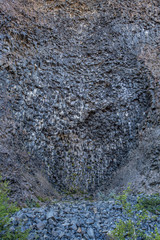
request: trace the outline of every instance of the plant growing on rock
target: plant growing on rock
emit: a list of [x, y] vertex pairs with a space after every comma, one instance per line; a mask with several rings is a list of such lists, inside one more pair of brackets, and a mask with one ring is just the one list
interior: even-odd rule
[[126, 221], [120, 220], [120, 221], [116, 223], [116, 228], [111, 232], [111, 236], [119, 240], [126, 240], [124, 239], [131, 240], [151, 240], [155, 239], [156, 240], [160, 240], [160, 235], [155, 225], [152, 233], [146, 234], [142, 227], [145, 222], [150, 219], [156, 217], [155, 215], [150, 216], [149, 210], [153, 210], [154, 208], [154, 213], [156, 213], [155, 206], [158, 201], [158, 203], [160, 202], [160, 198], [154, 198], [154, 202], [153, 200], [153, 196], [141, 197], [142, 196], [137, 197], [137, 200], [135, 204], [131, 204], [128, 199], [128, 197], [131, 191], [130, 187], [128, 187], [127, 190], [123, 191], [123, 193], [115, 198], [116, 199], [116, 203], [121, 205], [124, 213], [127, 219]]
[[3, 182], [1, 176], [0, 179], [0, 239], [5, 240], [26, 240], [29, 232], [29, 230], [22, 232], [20, 230], [20, 226], [13, 229], [10, 228], [12, 227], [10, 217], [11, 219], [12, 214], [13, 214], [20, 209], [14, 203], [10, 203], [8, 196], [9, 192], [8, 184], [7, 182]]

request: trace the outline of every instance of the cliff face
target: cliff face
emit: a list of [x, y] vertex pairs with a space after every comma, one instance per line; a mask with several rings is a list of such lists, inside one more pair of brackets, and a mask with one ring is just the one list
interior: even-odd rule
[[37, 173], [36, 178], [41, 174], [47, 176], [51, 183], [63, 189], [68, 189], [72, 191], [92, 191], [119, 188], [131, 181], [136, 190], [159, 191], [160, 178], [159, 173], [160, 149], [159, 106], [160, 65], [159, 50], [160, 35], [159, 16], [159, 2], [134, 1], [43, 1], [2, 0], [0, 4], [1, 14], [1, 62], [0, 127], [1, 132], [0, 145], [2, 171], [14, 175], [10, 172], [16, 165], [15, 180], [18, 174], [24, 180], [26, 189], [29, 178]]

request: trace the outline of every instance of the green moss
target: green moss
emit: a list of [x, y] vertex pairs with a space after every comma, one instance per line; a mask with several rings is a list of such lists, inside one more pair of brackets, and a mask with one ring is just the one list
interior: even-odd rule
[[37, 199], [41, 202], [48, 202], [49, 200], [49, 198], [45, 197], [47, 198], [43, 198], [39, 196], [37, 196]]
[[85, 196], [84, 200], [85, 199], [87, 201], [93, 201], [94, 200], [93, 196]]
[[27, 199], [25, 203], [26, 205], [26, 207], [31, 208], [35, 207], [39, 208], [40, 206], [40, 204], [34, 200], [32, 199]]
[[92, 170], [92, 166], [87, 165], [86, 168], [90, 170], [91, 168]]
[[80, 195], [81, 196], [85, 194], [86, 194], [86, 192], [78, 188], [77, 189], [75, 185], [73, 185], [73, 186], [66, 190], [67, 189], [63, 190], [66, 195], [68, 195], [72, 196], [76, 194], [76, 195]]
[[79, 174], [76, 173], [73, 173], [72, 176], [75, 177]]

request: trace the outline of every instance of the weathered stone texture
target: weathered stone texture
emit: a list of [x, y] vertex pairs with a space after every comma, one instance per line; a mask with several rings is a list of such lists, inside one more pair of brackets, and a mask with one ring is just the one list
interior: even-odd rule
[[[118, 2], [80, 1], [29, 1], [24, 5], [23, 1], [16, 0], [14, 6], [10, 1], [2, 2], [1, 40], [2, 45], [1, 50], [1, 96], [2, 108], [0, 115], [2, 120], [7, 110], [3, 110], [3, 104], [8, 107], [12, 120], [12, 127], [11, 137], [6, 132], [7, 138], [12, 139], [13, 145], [17, 144], [15, 138], [19, 142], [19, 146], [28, 154], [28, 158], [38, 164], [44, 163], [46, 172], [52, 183], [66, 189], [74, 190], [94, 190], [101, 186], [107, 187], [115, 171], [129, 162], [129, 152], [137, 149], [141, 140], [139, 136], [141, 131], [158, 126], [159, 106], [159, 49], [160, 31], [158, 19], [158, 6], [156, 0], [151, 7], [148, 1], [145, 6], [140, 6], [138, 11], [136, 1], [127, 5]], [[6, 115], [5, 120], [0, 122], [7, 123], [10, 116]], [[151, 14], [145, 14], [149, 8]]]

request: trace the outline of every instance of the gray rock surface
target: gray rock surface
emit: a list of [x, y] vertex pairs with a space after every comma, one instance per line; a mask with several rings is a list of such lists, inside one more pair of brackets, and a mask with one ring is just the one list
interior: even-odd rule
[[[15, 0], [13, 4], [8, 0], [0, 2], [1, 16], [1, 28], [0, 91], [0, 149], [1, 167], [5, 176], [11, 176], [9, 179], [14, 186], [21, 185], [15, 189], [19, 195], [23, 193], [27, 197], [36, 188], [37, 192], [45, 191], [53, 195], [52, 189], [47, 181], [61, 189], [66, 189], [72, 193], [89, 191], [94, 192], [98, 189], [105, 190], [123, 187], [128, 182], [132, 182], [136, 191], [142, 190], [154, 192], [159, 191], [159, 157], [160, 153], [159, 102], [159, 68], [160, 64], [159, 55], [160, 26], [158, 16], [159, 6], [158, 1], [152, 1], [152, 7], [149, 1], [144, 2], [134, 1], [90, 1], [84, 0], [78, 1], [29, 1], [27, 5], [21, 0]], [[44, 174], [46, 179], [47, 184], [44, 184]]]

